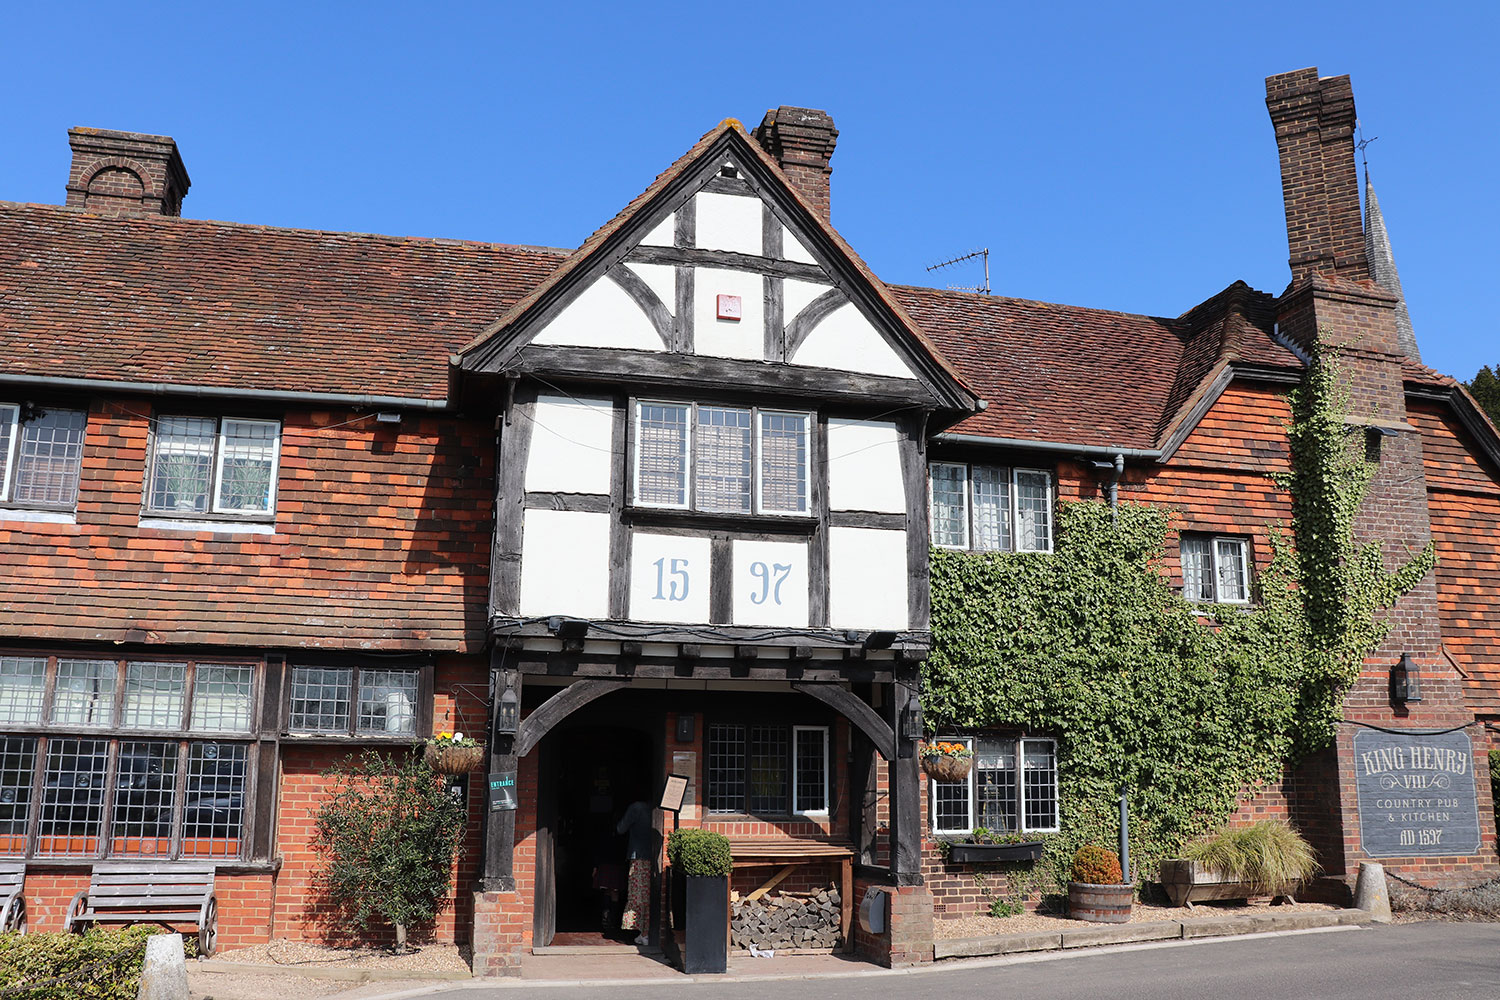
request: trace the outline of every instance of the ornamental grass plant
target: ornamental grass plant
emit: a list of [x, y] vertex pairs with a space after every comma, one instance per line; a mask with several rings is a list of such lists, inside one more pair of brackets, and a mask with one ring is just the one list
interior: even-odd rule
[[1210, 836], [1188, 845], [1184, 851], [1184, 857], [1224, 876], [1231, 881], [1247, 883], [1259, 894], [1276, 893], [1306, 881], [1314, 876], [1319, 869], [1313, 850], [1304, 838], [1285, 821], [1266, 820], [1244, 828], [1225, 828]]

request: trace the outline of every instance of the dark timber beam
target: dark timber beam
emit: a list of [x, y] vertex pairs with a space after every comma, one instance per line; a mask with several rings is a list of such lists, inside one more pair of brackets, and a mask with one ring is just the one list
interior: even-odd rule
[[628, 680], [605, 679], [599, 678], [574, 682], [546, 701], [523, 720], [516, 741], [514, 756], [518, 758], [526, 756], [546, 734], [552, 728], [573, 712], [602, 696], [629, 684]]
[[870, 739], [879, 753], [888, 761], [896, 760], [896, 736], [891, 726], [884, 721], [874, 709], [847, 689], [834, 684], [793, 682], [792, 687], [825, 703], [845, 717]]

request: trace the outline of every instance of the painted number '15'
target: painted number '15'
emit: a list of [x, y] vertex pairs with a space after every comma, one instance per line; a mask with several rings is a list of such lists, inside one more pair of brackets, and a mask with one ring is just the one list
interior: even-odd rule
[[768, 568], [766, 563], [757, 561], [751, 564], [750, 573], [760, 582], [760, 592], [751, 594], [751, 602], [759, 606], [768, 602], [778, 606], [782, 604], [780, 589], [789, 576], [792, 566], [785, 564], [774, 564]]
[[657, 580], [656, 591], [653, 599], [680, 602], [687, 601], [689, 590], [688, 560], [679, 558], [669, 560], [663, 557], [653, 563], [657, 570]]

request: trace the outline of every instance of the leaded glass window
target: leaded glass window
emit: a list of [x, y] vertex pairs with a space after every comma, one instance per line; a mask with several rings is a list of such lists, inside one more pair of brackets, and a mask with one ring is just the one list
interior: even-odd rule
[[1245, 604], [1250, 600], [1249, 542], [1245, 538], [1183, 533], [1180, 537], [1180, 551], [1184, 585], [1183, 596], [1193, 602]]
[[638, 401], [635, 409], [634, 503], [645, 506], [690, 509], [716, 513], [809, 514], [810, 504], [812, 414], [701, 404]]
[[60, 409], [42, 409], [34, 411], [24, 420], [21, 408], [15, 404], [0, 404], [0, 502], [26, 507], [71, 510], [76, 504], [88, 415], [84, 411]]
[[936, 461], [929, 466], [931, 542], [938, 547], [990, 551], [1050, 552], [1053, 545], [1053, 500], [1051, 472]]
[[166, 415], [155, 420], [146, 507], [149, 512], [180, 516], [212, 513], [242, 515], [269, 514], [274, 508], [281, 428], [277, 421]]
[[695, 505], [697, 509], [715, 512], [747, 513], [751, 510], [752, 475], [751, 411], [699, 405], [697, 413], [694, 477]]
[[782, 724], [712, 723], [708, 728], [707, 755], [707, 804], [709, 812], [777, 816], [800, 815], [821, 815], [829, 810], [830, 776], [829, 728], [822, 726], [789, 726]]
[[932, 831], [941, 834], [966, 834], [980, 826], [994, 833], [1053, 832], [1059, 828], [1056, 741], [1044, 738], [1017, 738], [963, 737], [956, 740], [970, 746], [975, 753], [969, 777], [959, 782], [931, 781]]

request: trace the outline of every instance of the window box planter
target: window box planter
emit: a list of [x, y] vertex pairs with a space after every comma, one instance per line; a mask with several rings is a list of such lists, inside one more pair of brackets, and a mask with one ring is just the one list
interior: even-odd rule
[[949, 848], [949, 860], [956, 863], [1007, 862], [1034, 861], [1042, 857], [1044, 844], [1041, 840], [1028, 842], [996, 844], [952, 843]]
[[[1199, 862], [1178, 859], [1161, 861], [1160, 880], [1174, 906], [1192, 909], [1195, 902], [1228, 899], [1246, 899], [1267, 894], [1265, 887], [1251, 882], [1237, 880], [1219, 871], [1207, 868]], [[1272, 894], [1273, 902], [1281, 899], [1291, 901], [1290, 886], [1278, 886]]]
[[1134, 888], [1132, 884], [1099, 884], [1070, 882], [1068, 886], [1069, 912], [1072, 917], [1090, 922], [1119, 923], [1128, 922], [1132, 909]]

